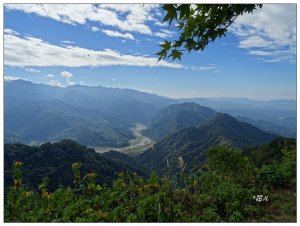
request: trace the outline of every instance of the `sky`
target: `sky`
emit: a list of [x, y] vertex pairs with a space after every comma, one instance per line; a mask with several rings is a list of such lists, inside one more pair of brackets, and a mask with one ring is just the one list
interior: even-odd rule
[[296, 4], [264, 4], [262, 9], [257, 10], [252, 14], [240, 16], [230, 28], [225, 38], [219, 39], [212, 43], [202, 52], [184, 53], [181, 61], [173, 61], [169, 60], [157, 62], [156, 54], [160, 49], [159, 45], [165, 40], [174, 40], [178, 35], [176, 24], [170, 25], [161, 22], [165, 14], [160, 5], [156, 4], [51, 4], [4, 4], [4, 81], [10, 81], [20, 79], [28, 80], [32, 82], [64, 87], [78, 84], [83, 85], [125, 88], [129, 88], [174, 98], [217, 97], [249, 98], [259, 100], [286, 99], [296, 99]]

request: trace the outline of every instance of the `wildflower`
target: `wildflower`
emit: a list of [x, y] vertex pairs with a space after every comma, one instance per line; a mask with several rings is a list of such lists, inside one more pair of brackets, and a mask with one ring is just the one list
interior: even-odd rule
[[15, 166], [22, 166], [24, 163], [20, 161], [16, 160], [18, 161], [15, 161]]
[[92, 171], [90, 171], [90, 173], [89, 171], [87, 175], [90, 177], [95, 177], [97, 175]]
[[42, 193], [42, 197], [47, 198], [47, 200], [50, 196], [49, 192], [46, 191]]
[[79, 168], [81, 165], [80, 163], [76, 162], [75, 161], [72, 165], [72, 168], [75, 169]]

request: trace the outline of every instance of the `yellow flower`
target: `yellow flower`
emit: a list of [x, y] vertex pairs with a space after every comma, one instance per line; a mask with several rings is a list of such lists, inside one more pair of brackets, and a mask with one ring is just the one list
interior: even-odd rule
[[42, 197], [47, 198], [51, 197], [50, 196], [49, 192], [43, 192]]
[[81, 164], [76, 162], [75, 161], [72, 165], [72, 167], [73, 169], [78, 168], [79, 168]]
[[89, 177], [94, 177], [96, 174], [92, 172], [91, 172], [89, 173], [88, 174]]
[[24, 163], [20, 161], [15, 161], [15, 166], [22, 166]]

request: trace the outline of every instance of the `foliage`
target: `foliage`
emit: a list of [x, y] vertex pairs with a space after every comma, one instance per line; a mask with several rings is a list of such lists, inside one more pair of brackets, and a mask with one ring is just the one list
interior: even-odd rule
[[273, 186], [290, 187], [292, 187], [296, 185], [296, 145], [293, 146], [289, 148], [285, 147], [282, 148], [281, 152], [283, 156], [278, 162], [274, 161], [270, 164], [266, 164], [261, 167], [261, 174], [262, 180], [264, 180], [266, 184]]
[[[136, 158], [151, 170], [157, 171], [161, 175], [166, 175], [166, 172], [170, 172], [173, 180], [178, 170], [178, 157], [182, 156], [187, 166], [186, 170], [188, 173], [193, 166], [200, 167], [204, 164], [206, 155], [205, 155], [207, 148], [219, 145], [223, 145], [238, 148], [243, 148], [249, 145], [260, 145], [270, 141], [275, 138], [275, 135], [263, 131], [247, 123], [240, 122], [228, 114], [216, 113], [215, 117], [202, 122], [198, 127], [191, 127], [179, 130], [179, 131], [168, 136], [155, 144], [153, 148], [146, 151]], [[167, 125], [161, 123], [162, 127], [158, 126], [162, 130], [151, 130], [154, 131], [164, 131], [163, 125]], [[166, 163], [168, 161], [170, 166], [167, 170]], [[202, 113], [207, 112], [206, 108]], [[199, 110], [200, 108], [194, 108]]]
[[226, 35], [229, 26], [235, 21], [237, 17], [244, 14], [251, 13], [256, 9], [262, 7], [262, 4], [164, 4], [162, 7], [166, 14], [162, 22], [168, 22], [170, 26], [176, 20], [179, 36], [175, 41], [166, 41], [160, 45], [162, 50], [155, 55], [159, 55], [159, 60], [172, 57], [172, 60], [178, 59], [180, 60], [183, 53], [182, 47], [189, 52], [193, 51], [203, 51], [210, 42], [214, 42], [216, 39]]
[[269, 164], [275, 161], [276, 162], [281, 161], [283, 157], [283, 150], [286, 149], [290, 150], [294, 150], [296, 146], [296, 140], [292, 138], [288, 138], [278, 137], [270, 142], [269, 144], [265, 144], [259, 147], [248, 147], [243, 150], [243, 153], [248, 156], [251, 157], [255, 164], [260, 167], [264, 164]]
[[[81, 177], [83, 164], [76, 162], [72, 165], [74, 181], [72, 186], [65, 187], [60, 186], [52, 192], [48, 190], [48, 179], [42, 179], [38, 191], [27, 190], [23, 185], [21, 176], [23, 164], [19, 161], [13, 163], [15, 181], [5, 195], [4, 216], [6, 222], [208, 222], [273, 221], [272, 216], [268, 217], [267, 213], [282, 209], [277, 204], [277, 200], [282, 199], [282, 188], [276, 184], [270, 184], [265, 180], [263, 168], [257, 168], [249, 157], [236, 150], [220, 146], [221, 147], [210, 148], [207, 153], [207, 162], [203, 168], [198, 168], [196, 173], [188, 175], [184, 172], [185, 164], [183, 158], [179, 158], [178, 162], [183, 169], [180, 173], [184, 178], [184, 183], [179, 186], [171, 182], [169, 177], [159, 177], [155, 172], [146, 180], [135, 173], [120, 173], [117, 179], [113, 180], [112, 186], [102, 185], [97, 185], [96, 180], [97, 175], [93, 172], [84, 173], [85, 177]], [[284, 149], [284, 159], [277, 164], [286, 173], [290, 171], [295, 172], [295, 150]], [[288, 203], [292, 203], [288, 207], [295, 205], [295, 173], [285, 174], [286, 182], [290, 184], [289, 191], [292, 195], [283, 199]], [[294, 210], [292, 213], [282, 210], [285, 216], [281, 217], [275, 219], [296, 222], [296, 216]], [[256, 202], [252, 197], [259, 194], [270, 195], [268, 202]]]
[[71, 186], [73, 179], [73, 173], [70, 166], [73, 164], [73, 170], [77, 167], [72, 163], [81, 162], [82, 166], [79, 173], [83, 173], [85, 171], [91, 171], [98, 174], [97, 183], [101, 183], [111, 184], [112, 180], [117, 178], [117, 174], [120, 172], [136, 172], [142, 176], [145, 174], [132, 162], [126, 162], [126, 161], [110, 159], [96, 152], [92, 149], [79, 144], [71, 140], [63, 140], [56, 143], [46, 143], [38, 147], [19, 144], [5, 144], [4, 151], [4, 157], [5, 163], [4, 167], [5, 173], [5, 186], [6, 188], [11, 185], [13, 172], [11, 166], [16, 159], [24, 163], [23, 171], [24, 175], [24, 186], [27, 188], [36, 188], [44, 176], [49, 178], [51, 182], [49, 185], [49, 190], [54, 190], [58, 185]]

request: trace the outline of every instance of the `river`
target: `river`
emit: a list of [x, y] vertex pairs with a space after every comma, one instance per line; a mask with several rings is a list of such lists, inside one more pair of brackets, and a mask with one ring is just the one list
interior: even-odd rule
[[148, 137], [144, 136], [142, 133], [143, 130], [147, 128], [147, 126], [143, 124], [139, 123], [136, 123], [135, 126], [130, 129], [133, 133], [135, 137], [135, 138], [129, 141], [129, 145], [125, 147], [120, 148], [116, 147], [107, 147], [91, 146], [91, 148], [95, 149], [95, 151], [99, 153], [103, 153], [108, 151], [113, 150], [125, 153], [126, 154], [137, 154], [142, 152], [152, 147], [155, 143], [153, 140]]

